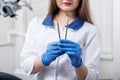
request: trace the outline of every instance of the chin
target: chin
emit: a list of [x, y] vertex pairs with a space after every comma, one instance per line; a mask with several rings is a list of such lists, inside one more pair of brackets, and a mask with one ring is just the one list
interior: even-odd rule
[[66, 9], [68, 10], [64, 10], [62, 11], [69, 12], [73, 12], [73, 10], [70, 10]]

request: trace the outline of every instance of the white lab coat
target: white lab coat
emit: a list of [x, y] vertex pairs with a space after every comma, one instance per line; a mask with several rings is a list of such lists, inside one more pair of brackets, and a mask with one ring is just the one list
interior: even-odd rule
[[[36, 75], [38, 80], [77, 80], [77, 75], [76, 75], [74, 67], [71, 64], [69, 57], [65, 54], [59, 57], [43, 70], [42, 70], [35, 74], [30, 74], [33, 68], [34, 62], [36, 57], [42, 55], [46, 50], [47, 44], [54, 41], [58, 41], [59, 39], [58, 35], [57, 30], [56, 28], [52, 28], [48, 26], [42, 24], [43, 20], [39, 18], [34, 18], [30, 23], [27, 30], [25, 41], [22, 52], [21, 53], [21, 65], [22, 67], [28, 75], [32, 78]], [[75, 42], [79, 43], [82, 50], [82, 56], [83, 64], [85, 64], [88, 70], [88, 74], [87, 75], [86, 80], [96, 80], [98, 79], [99, 71], [99, 56], [100, 48], [99, 43], [98, 32], [95, 26], [87, 22], [84, 22], [83, 26], [80, 29], [76, 30], [75, 30], [68, 28], [68, 34], [67, 39], [71, 40]], [[64, 27], [60, 27], [60, 31], [61, 31], [62, 38], [64, 38], [64, 35], [65, 31]]]

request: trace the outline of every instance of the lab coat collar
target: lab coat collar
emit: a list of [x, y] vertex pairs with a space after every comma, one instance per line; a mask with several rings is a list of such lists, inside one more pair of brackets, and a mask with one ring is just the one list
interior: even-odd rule
[[[84, 22], [80, 17], [77, 17], [73, 22], [68, 25], [68, 28], [70, 28], [74, 30], [78, 30], [83, 26]], [[51, 16], [47, 16], [44, 20], [42, 24], [46, 26], [48, 26], [52, 28], [54, 28], [52, 18], [52, 14]]]

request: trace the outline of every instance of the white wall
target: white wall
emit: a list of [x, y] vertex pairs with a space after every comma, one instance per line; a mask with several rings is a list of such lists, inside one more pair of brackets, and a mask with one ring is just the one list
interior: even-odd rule
[[13, 25], [13, 21], [9, 18], [4, 19], [3, 17], [0, 17], [0, 71], [8, 72], [9, 73], [13, 73], [14, 68], [15, 70], [15, 66], [14, 62], [15, 64], [14, 57], [15, 53], [14, 52], [14, 46], [12, 45], [7, 45], [7, 46], [5, 45], [9, 43], [9, 39], [7, 34], [9, 30], [11, 30], [14, 26]]
[[[119, 75], [120, 77], [120, 68], [119, 70], [120, 64], [120, 59], [119, 61], [120, 55], [120, 49], [119, 51], [120, 43], [120, 31], [119, 33], [120, 27], [120, 18], [119, 13], [120, 15], [120, 8], [119, 10], [120, 4], [119, 6], [120, 0], [90, 0], [92, 12], [95, 23], [98, 28], [100, 32], [101, 48], [102, 46], [101, 53], [101, 58], [100, 73], [100, 77], [103, 78], [109, 79], [120, 80]], [[14, 71], [16, 74], [14, 75], [16, 75], [23, 78], [24, 77], [25, 79], [24, 73], [20, 74], [19, 73], [23, 72], [20, 70], [19, 72], [20, 66], [20, 59], [19, 55], [24, 41], [24, 34], [26, 30], [27, 26], [27, 25], [32, 18], [36, 16], [42, 17], [46, 15], [47, 10], [48, 6], [48, 0], [32, 0], [31, 4], [33, 8], [33, 12], [30, 11], [26, 8], [24, 8], [16, 13], [18, 14], [18, 20], [13, 19], [0, 17], [0, 57], [0, 71], [8, 72], [9, 73], [14, 74]], [[14, 45], [11, 44], [13, 43]], [[27, 80], [26, 78], [25, 80]]]
[[114, 0], [113, 3], [114, 10], [113, 11], [113, 27], [114, 25], [113, 30], [113, 34], [114, 32], [113, 37], [114, 35], [113, 40], [113, 56], [114, 58], [113, 63], [112, 67], [113, 65], [112, 71], [113, 69], [113, 74], [116, 80], [120, 80], [120, 7], [119, 9], [120, 5], [119, 2], [120, 4], [120, 0]]
[[112, 0], [90, 0], [92, 13], [95, 23], [99, 30], [100, 34], [101, 50], [101, 58], [100, 73], [100, 77], [102, 78], [111, 79], [113, 75], [112, 68], [112, 66], [110, 66], [113, 62], [112, 57], [113, 59], [112, 53], [113, 55], [113, 49], [112, 47], [113, 43], [112, 45], [113, 41], [112, 43], [113, 35], [113, 21], [112, 23], [113, 19], [112, 21], [113, 15], [113, 8], [112, 4], [113, 6]]

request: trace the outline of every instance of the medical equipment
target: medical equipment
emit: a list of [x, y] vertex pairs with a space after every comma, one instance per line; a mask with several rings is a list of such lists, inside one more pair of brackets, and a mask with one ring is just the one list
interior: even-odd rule
[[[0, 15], [2, 15], [4, 17], [10, 16], [12, 18], [17, 16], [17, 14], [15, 12], [23, 8], [21, 7], [23, 6], [27, 7], [32, 11], [33, 10], [30, 4], [25, 0], [24, 1], [22, 0], [0, 0]], [[20, 3], [21, 1], [21, 5]]]
[[[72, 15], [72, 13], [70, 12], [66, 12], [66, 16], [69, 17], [67, 19], [67, 23], [65, 27], [66, 27], [65, 34], [65, 39], [67, 39], [68, 27], [69, 19]], [[61, 35], [60, 31], [60, 27], [58, 21], [59, 20], [55, 20], [57, 21], [57, 27], [59, 40], [61, 40], [61, 36], [60, 33]], [[57, 70], [59, 61], [59, 57], [57, 60], [56, 73], [55, 77], [56, 75], [55, 80], [57, 80]]]
[[[69, 20], [69, 19], [72, 15], [72, 13], [70, 12], [66, 12], [66, 16], [68, 16], [67, 21], [67, 23], [65, 27], [66, 27], [65, 35], [65, 39], [67, 39], [68, 26]], [[61, 39], [60, 32], [60, 27], [57, 19], [57, 27], [58, 31], [59, 41]]]
[[66, 15], [68, 16], [66, 28], [65, 39], [67, 38], [67, 34], [68, 28], [69, 19], [72, 15], [72, 13], [71, 12], [67, 12]]

